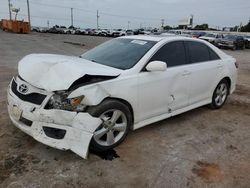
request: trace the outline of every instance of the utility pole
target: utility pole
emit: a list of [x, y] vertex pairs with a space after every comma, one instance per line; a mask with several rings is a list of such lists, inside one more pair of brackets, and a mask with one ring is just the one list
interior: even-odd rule
[[31, 25], [30, 12], [29, 0], [27, 0], [27, 4], [28, 16], [28, 20], [31, 27]]
[[74, 25], [73, 20], [73, 8], [71, 8], [71, 26], [73, 26]]
[[161, 20], [162, 29], [164, 27], [164, 23], [165, 21], [166, 20], [162, 19]]
[[99, 20], [100, 16], [99, 15], [99, 11], [97, 9], [97, 31], [99, 28]]
[[130, 29], [130, 21], [128, 21], [128, 29]]
[[11, 21], [12, 19], [11, 6], [10, 0], [8, 0], [9, 12], [9, 17]]
[[49, 28], [50, 23], [48, 19], [47, 22], [47, 27]]

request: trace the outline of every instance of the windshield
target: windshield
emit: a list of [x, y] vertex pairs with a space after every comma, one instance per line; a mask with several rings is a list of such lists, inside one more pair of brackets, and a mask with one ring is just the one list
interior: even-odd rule
[[206, 34], [205, 37], [210, 37], [215, 38], [217, 36], [213, 34]]
[[229, 39], [232, 40], [236, 39], [236, 36], [234, 35], [227, 35], [226, 34], [225, 39]]
[[156, 43], [157, 42], [151, 41], [142, 40], [128, 39], [113, 39], [85, 53], [80, 57], [103, 65], [104, 65], [120, 69], [124, 69], [123, 70], [132, 68]]

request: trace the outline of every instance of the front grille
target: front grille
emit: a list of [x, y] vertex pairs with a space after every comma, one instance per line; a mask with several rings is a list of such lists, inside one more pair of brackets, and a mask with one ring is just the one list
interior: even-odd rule
[[20, 93], [17, 89], [17, 84], [14, 79], [12, 82], [11, 89], [14, 94], [20, 99], [24, 101], [32, 103], [37, 105], [41, 105], [44, 100], [46, 97], [46, 95], [41, 94], [37, 93], [33, 93], [25, 95]]

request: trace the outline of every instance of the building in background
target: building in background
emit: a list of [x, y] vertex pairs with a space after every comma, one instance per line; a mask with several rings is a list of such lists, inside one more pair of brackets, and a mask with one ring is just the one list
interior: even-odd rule
[[193, 28], [193, 15], [188, 16], [190, 17], [184, 18], [180, 20], [179, 21], [178, 25], [180, 29], [184, 29]]

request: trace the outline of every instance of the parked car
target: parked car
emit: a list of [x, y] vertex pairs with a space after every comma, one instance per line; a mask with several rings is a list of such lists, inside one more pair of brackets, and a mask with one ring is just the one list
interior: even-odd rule
[[70, 30], [65, 26], [60, 26], [55, 28], [58, 30], [58, 33], [63, 34], [70, 34]]
[[50, 33], [57, 34], [61, 33], [59, 34], [62, 34], [62, 31], [58, 29], [58, 28], [54, 26], [54, 27], [51, 28], [47, 31]]
[[214, 33], [208, 33], [203, 36], [199, 37], [200, 39], [205, 40], [213, 44], [215, 44], [215, 41], [218, 39], [223, 39], [223, 35], [222, 34]]
[[134, 34], [133, 30], [128, 29], [127, 31], [126, 29], [126, 35], [134, 35]]
[[118, 37], [125, 36], [126, 35], [126, 31], [122, 29], [116, 29], [118, 30], [114, 31], [114, 37]]
[[149, 31], [144, 30], [146, 29], [138, 29], [134, 31], [134, 35], [148, 35], [152, 33]]
[[245, 46], [246, 48], [250, 48], [250, 35], [246, 35], [244, 38], [245, 42]]
[[102, 30], [98, 29], [94, 30], [94, 35], [97, 36], [101, 36], [102, 34]]
[[188, 31], [179, 31], [180, 35], [186, 37], [191, 37], [192, 39], [192, 32]]
[[112, 37], [114, 37], [114, 32], [117, 30], [111, 30], [113, 29], [107, 31], [107, 36]]
[[243, 36], [234, 35], [228, 34], [230, 35], [227, 35], [222, 39], [217, 40], [215, 45], [219, 47], [220, 48], [229, 48], [233, 50], [240, 49], [238, 48], [244, 49], [245, 47], [245, 41], [243, 37]]
[[166, 32], [165, 33], [161, 33], [160, 35], [165, 36], [175, 36], [177, 34]]
[[75, 30], [75, 34], [78, 35], [87, 35], [89, 33], [84, 29], [79, 28]]
[[196, 38], [198, 38], [203, 36], [207, 33], [206, 32], [194, 31], [196, 32], [191, 32], [191, 37]]
[[92, 35], [90, 36], [94, 35], [95, 30], [93, 29], [88, 28], [86, 29], [87, 35]]
[[107, 29], [103, 29], [102, 31], [101, 29], [101, 36], [108, 36], [108, 30]]
[[32, 26], [31, 29], [31, 31], [35, 32], [39, 32], [39, 27]]
[[164, 119], [174, 116], [198, 107], [209, 104], [213, 109], [220, 109], [225, 103], [229, 94], [235, 90], [237, 71], [236, 60], [206, 41], [184, 37], [136, 36], [128, 36], [110, 40], [78, 57], [47, 54], [32, 54], [25, 57], [18, 64], [18, 75], [13, 78], [10, 84], [8, 92], [8, 111], [12, 122], [20, 129], [42, 143], [62, 150], [71, 150], [82, 157], [86, 158], [88, 153], [89, 145], [92, 150], [103, 151], [116, 147], [124, 140], [130, 129], [134, 130]]
[[39, 27], [39, 32], [43, 33], [47, 33], [49, 29], [48, 27]]

